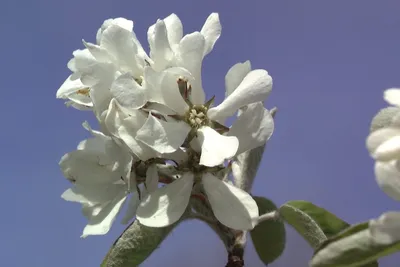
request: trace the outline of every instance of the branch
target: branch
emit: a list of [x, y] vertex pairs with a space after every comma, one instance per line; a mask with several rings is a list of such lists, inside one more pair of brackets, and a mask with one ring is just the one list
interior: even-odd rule
[[244, 258], [243, 260], [244, 253], [244, 249], [246, 241], [246, 237], [247, 233], [246, 231], [237, 231], [231, 230], [232, 232], [236, 232], [235, 236], [236, 236], [231, 245], [228, 249], [228, 261], [225, 267], [243, 267], [244, 265]]
[[244, 248], [242, 247], [235, 247], [228, 255], [228, 262], [225, 267], [244, 267], [244, 259], [243, 261]]

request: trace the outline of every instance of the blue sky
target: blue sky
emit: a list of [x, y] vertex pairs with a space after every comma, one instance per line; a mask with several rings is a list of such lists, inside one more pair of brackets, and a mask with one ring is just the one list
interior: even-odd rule
[[[0, 196], [2, 211], [0, 223], [0, 246], [2, 266], [61, 267], [85, 267], [98, 266], [110, 245], [124, 228], [118, 222], [107, 236], [79, 238], [85, 222], [78, 205], [65, 202], [59, 197], [69, 184], [62, 176], [57, 163], [63, 154], [73, 149], [87, 134], [80, 124], [85, 120], [93, 121], [93, 114], [66, 108], [62, 101], [54, 99], [56, 91], [69, 74], [66, 64], [75, 49], [82, 48], [81, 39], [94, 42], [96, 31], [105, 19], [120, 16], [134, 20], [137, 34], [143, 45], [147, 46], [146, 29], [158, 19], [175, 12], [181, 18], [186, 33], [199, 30], [210, 12], [219, 12], [223, 29], [222, 34], [212, 53], [208, 55], [203, 64], [204, 87], [209, 96], [216, 94], [218, 103], [223, 99], [224, 74], [235, 63], [250, 59], [254, 68], [267, 68], [274, 80], [273, 92], [267, 102], [268, 107], [277, 106], [276, 129], [267, 149], [253, 189], [254, 194], [268, 197], [280, 205], [289, 200], [300, 199], [308, 200], [328, 209], [352, 224], [376, 216], [387, 210], [400, 208], [399, 204], [389, 199], [376, 185], [373, 173], [373, 163], [366, 150], [365, 143], [371, 118], [378, 110], [386, 105], [382, 99], [383, 89], [400, 85], [399, 64], [400, 33], [400, 2], [395, 0], [377, 1], [370, 0], [302, 1], [240, 0], [166, 1], [102, 0], [68, 1], [34, 0], [2, 1], [0, 9], [1, 51], [2, 128], [0, 132], [1, 162]], [[226, 257], [223, 246], [209, 229], [201, 223], [193, 221], [180, 225], [142, 266], [224, 266]], [[270, 266], [277, 267], [306, 267], [312, 252], [305, 242], [288, 228], [288, 245], [283, 257]], [[250, 244], [245, 256], [247, 266], [256, 267], [263, 266]], [[382, 260], [381, 266], [393, 267], [400, 259], [400, 255], [395, 255]]]

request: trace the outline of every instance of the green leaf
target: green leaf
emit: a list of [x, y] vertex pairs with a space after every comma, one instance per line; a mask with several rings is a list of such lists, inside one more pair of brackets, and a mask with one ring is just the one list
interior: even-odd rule
[[100, 267], [133, 267], [137, 266], [145, 260], [157, 248], [170, 232], [178, 223], [162, 228], [153, 228], [142, 225], [136, 220], [129, 226], [125, 230], [113, 245], [107, 254]]
[[350, 225], [333, 214], [324, 209], [306, 201], [290, 201], [280, 207], [279, 211], [281, 218], [289, 224], [315, 249], [316, 249], [325, 241], [330, 237], [336, 234]]
[[[285, 228], [283, 222], [279, 220], [267, 220], [269, 221], [264, 221], [259, 224], [250, 232], [253, 243], [256, 250], [260, 258], [266, 265], [272, 262], [278, 258], [283, 252], [285, 247], [286, 235]], [[261, 215], [272, 211], [278, 210], [276, 206], [271, 200], [261, 197], [254, 196], [253, 197], [257, 204]]]
[[359, 225], [352, 229], [352, 231], [348, 233], [344, 233], [333, 241], [328, 243], [315, 254], [311, 262], [311, 267], [351, 267], [366, 266], [371, 267], [378, 266], [378, 263], [374, 261], [382, 257], [400, 251], [400, 242], [387, 245], [377, 244], [370, 234], [369, 229], [366, 229]]
[[[295, 228], [298, 233], [302, 235], [315, 250], [315, 257], [322, 250], [333, 242], [347, 237], [364, 230], [364, 229], [368, 228], [368, 222], [366, 222], [350, 226], [350, 225], [333, 214], [324, 209], [306, 201], [289, 201], [281, 207], [279, 211], [282, 219], [283, 219], [288, 223]], [[370, 267], [377, 267], [379, 264], [372, 259], [361, 263], [361, 264], [355, 266]], [[335, 265], [326, 265], [328, 266], [337, 266]], [[325, 266], [325, 265], [317, 266], [320, 267]]]

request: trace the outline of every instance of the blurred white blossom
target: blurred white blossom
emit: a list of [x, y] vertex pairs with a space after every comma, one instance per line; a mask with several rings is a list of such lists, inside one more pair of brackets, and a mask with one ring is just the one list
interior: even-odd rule
[[[375, 173], [377, 182], [381, 189], [390, 197], [396, 200], [400, 201], [400, 113], [398, 112], [391, 112], [392, 117], [389, 119], [385, 117], [385, 125], [380, 127], [372, 132], [367, 139], [367, 147], [371, 155], [375, 160]], [[370, 230], [372, 235], [378, 243], [389, 244], [400, 240], [400, 212], [388, 212], [383, 214], [377, 219], [371, 220], [370, 225]], [[384, 91], [384, 99], [390, 104], [400, 108], [400, 89], [392, 88]]]

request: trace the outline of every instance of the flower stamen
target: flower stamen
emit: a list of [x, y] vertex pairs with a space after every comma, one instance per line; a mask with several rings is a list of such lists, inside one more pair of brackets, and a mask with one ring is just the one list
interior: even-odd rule
[[77, 94], [89, 97], [90, 88], [85, 88], [83, 89], [76, 90], [78, 91], [76, 92]]

